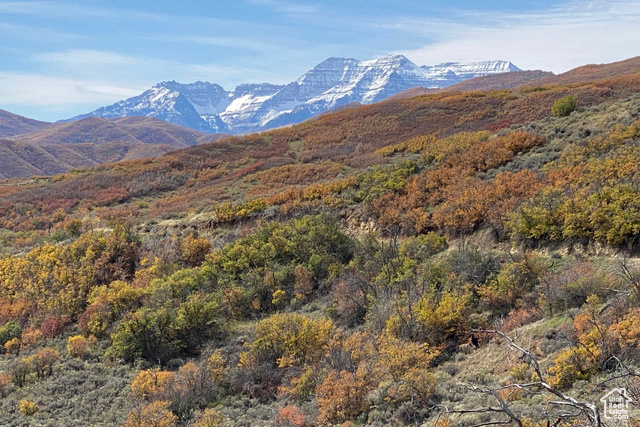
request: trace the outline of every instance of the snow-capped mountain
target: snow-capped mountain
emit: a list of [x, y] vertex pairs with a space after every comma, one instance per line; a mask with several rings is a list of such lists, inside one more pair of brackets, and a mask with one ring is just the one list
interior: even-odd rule
[[470, 78], [519, 70], [516, 66], [507, 61], [490, 61], [464, 64], [458, 63], [445, 63], [433, 66], [418, 66], [402, 55], [392, 55], [368, 61], [361, 61], [350, 58], [328, 58], [295, 81], [286, 85], [258, 84], [243, 84], [228, 92], [219, 85], [206, 82], [182, 84], [173, 81], [160, 83], [140, 95], [97, 110], [77, 118], [96, 116], [107, 118], [135, 116], [154, 117], [197, 130], [212, 133], [222, 132], [237, 133], [263, 130], [300, 122], [318, 114], [343, 105], [356, 102], [364, 104], [374, 103], [413, 87], [442, 88]]
[[230, 104], [232, 100], [228, 93], [219, 85], [206, 82], [197, 82], [190, 84], [181, 84], [174, 81], [160, 83], [138, 96], [124, 100], [110, 106], [100, 108], [88, 114], [76, 117], [74, 119], [96, 116], [104, 118], [113, 118], [137, 116], [153, 117], [196, 130], [209, 133], [226, 132], [226, 125], [220, 118], [219, 114], [225, 111]]

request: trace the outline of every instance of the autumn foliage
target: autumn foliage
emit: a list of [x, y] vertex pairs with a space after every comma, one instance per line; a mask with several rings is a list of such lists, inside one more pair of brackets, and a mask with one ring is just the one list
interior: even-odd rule
[[[626, 79], [488, 92], [444, 92], [350, 109], [297, 125], [260, 134], [228, 138], [157, 158], [101, 166], [28, 181], [0, 182], [0, 397], [0, 424], [4, 413], [39, 420], [56, 408], [36, 393], [47, 393], [60, 379], [70, 391], [93, 384], [102, 401], [119, 402], [111, 417], [124, 426], [179, 426], [219, 427], [234, 422], [250, 425], [257, 419], [276, 426], [347, 425], [480, 425], [491, 421], [475, 412], [466, 418], [445, 411], [459, 404], [474, 407], [487, 403], [482, 391], [523, 413], [522, 425], [546, 425], [551, 412], [549, 399], [536, 401], [513, 383], [528, 383], [533, 371], [531, 361], [514, 358], [504, 344], [478, 332], [490, 329], [526, 338], [550, 386], [564, 392], [599, 393], [595, 384], [638, 364], [640, 279], [635, 258], [640, 246], [640, 174], [638, 77]], [[565, 117], [552, 117], [553, 102], [570, 94], [580, 99], [580, 109]], [[116, 372], [104, 382], [94, 377]]]

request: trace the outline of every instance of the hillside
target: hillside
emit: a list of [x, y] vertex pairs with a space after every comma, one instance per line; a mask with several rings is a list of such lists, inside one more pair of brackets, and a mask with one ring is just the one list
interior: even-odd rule
[[[394, 100], [346, 110], [292, 127], [244, 137], [225, 139], [212, 145], [204, 145], [180, 151], [161, 158], [117, 165], [113, 168], [99, 169], [99, 175], [92, 172], [71, 175], [49, 186], [39, 186], [29, 190], [29, 198], [42, 192], [38, 198], [84, 198], [85, 189], [76, 195], [75, 186], [96, 190], [118, 187], [137, 197], [160, 197], [166, 193], [155, 193], [157, 187], [172, 194], [172, 198], [159, 202], [166, 210], [175, 199], [177, 211], [210, 205], [212, 194], [216, 202], [235, 201], [240, 195], [252, 198], [264, 192], [268, 194], [279, 188], [267, 185], [250, 190], [252, 194], [238, 193], [238, 186], [228, 184], [249, 173], [290, 164], [306, 165], [310, 163], [337, 162], [347, 171], [351, 168], [359, 169], [385, 162], [383, 158], [375, 153], [378, 148], [406, 141], [418, 136], [433, 134], [444, 137], [460, 132], [483, 131], [495, 132], [515, 124], [539, 120], [547, 116], [555, 100], [570, 93], [578, 97], [580, 106], [584, 108], [630, 96], [640, 88], [640, 75], [636, 74], [570, 87], [554, 86], [544, 90], [498, 91], [487, 93], [474, 92], [470, 93], [448, 92], [409, 99]], [[145, 179], [144, 191], [137, 189], [141, 184], [139, 176], [151, 176], [150, 181]], [[211, 172], [212, 179], [200, 178], [202, 172]], [[170, 168], [170, 164], [182, 165], [180, 169]]]
[[45, 128], [51, 124], [48, 123], [26, 118], [0, 109], [0, 138], [4, 138]]
[[637, 396], [640, 261], [640, 73], [627, 73], [597, 80], [483, 92], [452, 91], [347, 108], [291, 127], [188, 147], [157, 158], [125, 161], [40, 178], [0, 180], [0, 345], [0, 425], [41, 425], [52, 419], [65, 425], [120, 426], [398, 426], [461, 427], [501, 424], [519, 426], [607, 426], [599, 399], [618, 386]]
[[[34, 131], [15, 135], [10, 139], [20, 144], [3, 143], [3, 150], [6, 154], [1, 161], [8, 166], [0, 174], [4, 178], [55, 174], [75, 168], [82, 168], [125, 160], [132, 160], [159, 156], [175, 150], [223, 138], [226, 134], [216, 134], [210, 136], [151, 117], [130, 117], [111, 119], [102, 119], [98, 117], [90, 117], [76, 121], [51, 124], [42, 123], [6, 113], [7, 130], [11, 123], [28, 123], [31, 128], [11, 125], [13, 130], [39, 128]], [[441, 89], [414, 88], [393, 96], [389, 100], [395, 100], [439, 93], [485, 91], [492, 91], [522, 87], [524, 91], [543, 84], [578, 83], [588, 80], [605, 80], [631, 74], [636, 70], [637, 57], [619, 63], [582, 67], [555, 77], [540, 71], [514, 71], [507, 73], [483, 76], [468, 79], [449, 87], [445, 92]], [[502, 122], [489, 117], [495, 105], [489, 105], [484, 110], [485, 122], [492, 121], [499, 126], [509, 125], [511, 118], [503, 117]], [[433, 128], [442, 133], [447, 126], [440, 122], [442, 115], [435, 115], [433, 120], [427, 119]], [[391, 138], [404, 138], [413, 133], [396, 135], [393, 130], [388, 129], [381, 134]], [[328, 110], [328, 115], [358, 104], [350, 103]], [[428, 123], [423, 123], [417, 133], [427, 132]], [[485, 124], [476, 123], [468, 129], [482, 129]], [[458, 122], [455, 127], [447, 131], [465, 130]], [[404, 124], [395, 124], [396, 127], [404, 128]], [[583, 100], [585, 106], [590, 105], [588, 100]], [[534, 115], [527, 119], [534, 119], [540, 115]], [[476, 109], [475, 105], [470, 107], [469, 111]], [[441, 112], [446, 114], [446, 106]], [[468, 120], [459, 116], [459, 120]], [[38, 147], [26, 147], [34, 144]]]
[[533, 88], [537, 86], [562, 85], [595, 81], [606, 79], [618, 78], [623, 76], [637, 73], [640, 69], [640, 56], [609, 64], [595, 64], [583, 66], [558, 75], [538, 70], [534, 71], [515, 71], [472, 78], [455, 84], [443, 89], [437, 89], [425, 87], [416, 87], [394, 95], [389, 99], [399, 99], [438, 93], [445, 91], [459, 91], [463, 92], [476, 91], [486, 91], [506, 89], [525, 88]]
[[529, 83], [528, 86], [535, 85], [540, 86], [544, 85], [557, 84], [582, 83], [596, 80], [620, 77], [625, 75], [634, 74], [640, 71], [640, 56], [608, 64], [592, 64], [583, 66], [558, 75], [545, 77], [533, 82]]
[[417, 96], [440, 93], [446, 91], [459, 91], [463, 92], [476, 91], [488, 91], [510, 89], [540, 81], [542, 78], [554, 76], [551, 72], [538, 71], [512, 71], [512, 72], [472, 78], [455, 84], [444, 89], [438, 89], [419, 87], [412, 88], [408, 90], [395, 95], [388, 99], [394, 99], [411, 98]]
[[0, 174], [3, 178], [24, 177], [36, 175], [51, 175], [77, 168], [85, 168], [118, 161], [157, 157], [169, 152], [222, 138], [227, 135], [208, 135], [152, 118], [132, 117], [133, 118], [113, 119], [89, 118], [77, 121], [51, 124], [42, 129], [20, 134], [0, 141], [2, 153], [0, 157]]

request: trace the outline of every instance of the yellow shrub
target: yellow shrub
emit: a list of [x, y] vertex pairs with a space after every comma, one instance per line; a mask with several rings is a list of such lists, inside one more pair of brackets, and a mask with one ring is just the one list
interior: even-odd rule
[[529, 377], [529, 365], [526, 363], [521, 363], [517, 365], [510, 371], [511, 378], [512, 377], [515, 381], [522, 382], [526, 381]]
[[225, 379], [227, 368], [223, 357], [220, 349], [217, 349], [207, 360], [207, 367], [210, 373], [213, 380], [217, 382], [221, 382]]
[[4, 344], [5, 352], [9, 354], [19, 354], [21, 343], [19, 339], [17, 338], [12, 338]]
[[193, 427], [223, 427], [225, 424], [225, 420], [223, 416], [217, 411], [213, 409], [207, 408], [202, 412], [198, 413], [194, 418], [194, 423], [190, 425]]
[[[554, 362], [554, 366], [550, 367], [548, 371], [550, 375], [549, 382], [553, 386], [561, 388], [567, 388], [572, 386], [575, 381], [580, 380], [588, 380], [591, 375], [597, 371], [597, 361], [592, 351], [588, 350], [584, 347], [569, 347], [560, 352]], [[598, 348], [593, 348], [597, 356], [599, 352]]]
[[178, 417], [171, 412], [168, 408], [170, 402], [166, 401], [155, 401], [139, 409], [135, 409], [131, 412], [122, 427], [173, 427], [177, 425]]
[[326, 354], [333, 329], [333, 322], [329, 319], [315, 319], [297, 314], [284, 314], [277, 314], [258, 323], [255, 334], [255, 339], [251, 347], [250, 352], [259, 358], [274, 358], [280, 367], [285, 367], [299, 365], [312, 364], [318, 361]]
[[134, 378], [131, 384], [131, 388], [134, 394], [139, 397], [144, 399], [154, 394], [160, 394], [166, 391], [167, 386], [175, 380], [174, 373], [163, 371], [156, 369], [151, 370], [143, 370]]
[[38, 410], [38, 407], [36, 403], [25, 399], [24, 399], [20, 401], [18, 409], [22, 415], [26, 416], [26, 417], [34, 415]]
[[88, 345], [87, 341], [82, 335], [77, 335], [69, 337], [66, 348], [70, 356], [75, 357], [81, 357], [86, 354], [88, 349]]

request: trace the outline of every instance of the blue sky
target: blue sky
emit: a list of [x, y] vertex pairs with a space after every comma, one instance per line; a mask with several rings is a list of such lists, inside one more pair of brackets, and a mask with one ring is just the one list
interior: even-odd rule
[[137, 94], [159, 81], [174, 80], [185, 83], [200, 80], [215, 82], [230, 90], [238, 84], [252, 82], [287, 83], [331, 55], [370, 59], [391, 53], [402, 53], [421, 66], [449, 61], [510, 60], [521, 68], [562, 72], [583, 64], [611, 62], [640, 55], [640, 3], [636, 0], [602, 1], [513, 1], [500, 0], [482, 1], [338, 0], [322, 1], [284, 0], [186, 1], [63, 0], [59, 1], [0, 1], [0, 108], [33, 118], [52, 121], [70, 117]]

